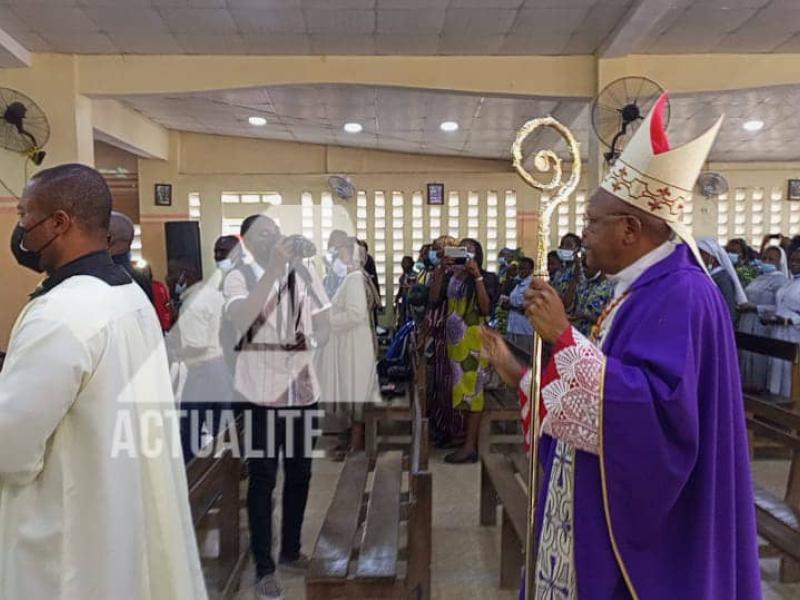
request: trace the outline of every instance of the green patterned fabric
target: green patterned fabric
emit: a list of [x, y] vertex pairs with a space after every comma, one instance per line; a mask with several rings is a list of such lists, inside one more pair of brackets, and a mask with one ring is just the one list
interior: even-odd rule
[[470, 297], [465, 296], [463, 282], [455, 277], [451, 277], [448, 287], [448, 315], [446, 323], [447, 350], [453, 376], [452, 398], [453, 408], [475, 412], [481, 412], [484, 407], [484, 386], [489, 374], [489, 363], [481, 357], [481, 344], [479, 334], [480, 326], [486, 322], [486, 317], [480, 314], [474, 295]]
[[757, 267], [752, 264], [742, 264], [735, 268], [738, 277], [741, 283], [743, 288], [747, 288], [756, 278], [759, 274]]
[[575, 276], [575, 270], [572, 263], [569, 263], [568, 265], [558, 270], [550, 283], [553, 288], [557, 291], [559, 295], [563, 298], [570, 284]]

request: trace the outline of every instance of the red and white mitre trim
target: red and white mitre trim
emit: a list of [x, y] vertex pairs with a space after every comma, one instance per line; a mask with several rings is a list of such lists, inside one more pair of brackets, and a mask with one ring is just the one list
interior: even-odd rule
[[[543, 374], [542, 385], [542, 431], [581, 450], [595, 454], [599, 454], [599, 417], [603, 393], [602, 383], [605, 366], [605, 357], [599, 349], [574, 328], [570, 328], [557, 340], [552, 358]], [[520, 396], [523, 428], [526, 448], [530, 447], [530, 404], [527, 397], [530, 384], [530, 371], [523, 378], [520, 387]]]

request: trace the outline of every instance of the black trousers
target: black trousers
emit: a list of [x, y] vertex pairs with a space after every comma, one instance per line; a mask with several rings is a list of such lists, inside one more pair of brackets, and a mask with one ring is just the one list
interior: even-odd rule
[[264, 457], [251, 456], [247, 459], [249, 475], [248, 506], [251, 546], [255, 561], [258, 579], [273, 573], [276, 568], [272, 553], [273, 529], [273, 493], [276, 483], [280, 456], [283, 455], [284, 483], [282, 506], [280, 557], [290, 560], [296, 559], [300, 552], [302, 526], [310, 487], [313, 442], [306, 448], [306, 425], [317, 428], [317, 416], [307, 418], [306, 412], [318, 410], [315, 404], [309, 407], [275, 408], [250, 405], [245, 410], [245, 429], [252, 421], [252, 450], [265, 453]]

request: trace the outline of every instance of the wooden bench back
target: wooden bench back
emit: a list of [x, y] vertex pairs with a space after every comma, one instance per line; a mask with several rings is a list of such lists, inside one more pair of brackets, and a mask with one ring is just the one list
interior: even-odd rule
[[800, 413], [773, 404], [746, 393], [745, 402], [748, 428], [751, 434], [765, 438], [790, 450], [790, 459], [789, 472], [782, 502], [769, 491], [758, 485], [754, 486], [756, 505], [756, 518], [759, 534], [773, 546], [786, 555], [781, 558], [780, 580], [787, 583], [800, 581]]
[[[791, 342], [739, 332], [736, 332], [737, 351], [744, 351], [768, 357], [787, 361], [792, 363], [790, 390], [790, 396], [787, 400], [794, 401], [800, 392], [800, 345]], [[773, 397], [769, 394], [762, 393], [763, 398], [775, 401], [781, 401], [779, 397]]]
[[791, 455], [789, 470], [784, 496], [784, 503], [800, 515], [800, 414], [768, 403], [746, 394], [745, 401], [748, 428], [754, 434], [768, 439], [790, 449]]
[[800, 413], [766, 402], [752, 395], [745, 394], [745, 406], [748, 428], [754, 434], [768, 439], [790, 449], [792, 454], [790, 470], [785, 497], [786, 503], [800, 510]]
[[347, 577], [355, 536], [360, 524], [360, 516], [369, 470], [369, 460], [364, 452], [349, 455], [341, 471], [335, 492], [319, 534], [308, 573], [308, 579], [343, 579]]
[[790, 342], [767, 337], [760, 336], [739, 332], [735, 332], [737, 349], [787, 361], [794, 363], [798, 361], [798, 344]]
[[[431, 516], [431, 473], [409, 471], [409, 494], [402, 493], [404, 454], [400, 451], [380, 452], [375, 462], [371, 488], [369, 484], [370, 460], [364, 452], [352, 454], [346, 460], [313, 553], [306, 579], [308, 600], [347, 597], [405, 597], [407, 590], [416, 590], [421, 598], [430, 598]], [[403, 549], [400, 538], [401, 525], [404, 521], [408, 545]], [[400, 570], [400, 561], [404, 558], [408, 561], [405, 571]]]
[[377, 458], [372, 488], [369, 499], [364, 527], [364, 533], [358, 558], [355, 578], [370, 580], [385, 579], [393, 580], [397, 577], [402, 473], [402, 453], [397, 451], [381, 453]]
[[[195, 529], [202, 530], [204, 523], [214, 521], [219, 527], [219, 551], [210, 587], [216, 588], [222, 598], [230, 598], [237, 588], [240, 575], [246, 560], [247, 552], [240, 547], [240, 491], [241, 465], [239, 457], [235, 455], [229, 447], [217, 456], [211, 449], [216, 448], [219, 440], [225, 436], [238, 436], [241, 441], [241, 418], [231, 425], [231, 429], [220, 432], [217, 438], [202, 452], [187, 464], [186, 469], [190, 508]], [[212, 520], [212, 511], [217, 513]]]
[[[365, 452], [348, 455], [318, 538], [306, 579], [308, 600], [341, 597], [342, 589], [348, 589], [347, 597], [401, 597], [411, 590], [419, 598], [430, 598], [431, 523], [432, 509], [432, 480], [428, 468], [428, 420], [424, 415], [419, 395], [411, 388], [412, 436], [409, 452], [391, 451], [378, 453], [373, 465]], [[407, 548], [401, 548], [400, 531], [404, 521], [407, 534]], [[402, 493], [403, 470], [408, 470], [409, 493]], [[405, 576], [399, 570], [402, 550], [407, 561]], [[374, 469], [372, 484], [368, 490], [370, 469]]]

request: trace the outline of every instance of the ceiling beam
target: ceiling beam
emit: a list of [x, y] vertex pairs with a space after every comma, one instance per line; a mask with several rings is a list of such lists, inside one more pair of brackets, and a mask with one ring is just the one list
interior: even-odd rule
[[91, 109], [91, 117], [95, 138], [123, 149], [143, 158], [167, 160], [169, 156], [169, 131], [136, 111], [115, 100], [103, 99], [93, 99]]
[[711, 92], [784, 85], [800, 85], [800, 54], [705, 54], [701, 55], [632, 55], [616, 58], [597, 59], [592, 56], [470, 57], [320, 56], [263, 56], [77, 56], [79, 92], [92, 96], [107, 96], [145, 94], [174, 94], [283, 85], [345, 84], [385, 86], [492, 95], [589, 99], [607, 83], [617, 78], [633, 75], [650, 77], [675, 93]]
[[280, 85], [351, 84], [414, 88], [472, 93], [553, 97], [592, 97], [596, 88], [596, 59], [593, 55], [570, 56], [453, 56], [444, 57], [415, 56], [123, 56], [78, 56], [80, 93], [95, 96], [138, 94], [175, 94], [227, 89], [241, 89]]
[[672, 10], [686, 5], [686, 0], [637, 0], [598, 50], [598, 56], [602, 58], [615, 58], [635, 53], [641, 50], [642, 44], [650, 35], [661, 19]]
[[2, 29], [0, 29], [0, 68], [26, 68], [32, 66], [32, 60], [31, 53], [18, 42], [12, 36]]
[[685, 55], [630, 55], [625, 57], [598, 60], [598, 83], [600, 88], [621, 77], [632, 76], [643, 76], [654, 80], [672, 93], [683, 94], [729, 91], [787, 85], [800, 85], [800, 54], [689, 54]]

